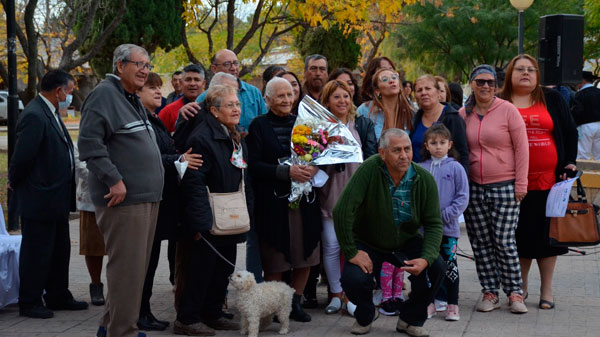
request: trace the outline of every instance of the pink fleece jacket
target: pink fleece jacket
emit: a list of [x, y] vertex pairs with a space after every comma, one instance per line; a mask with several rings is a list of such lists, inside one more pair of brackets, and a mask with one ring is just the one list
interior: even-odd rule
[[481, 120], [477, 114], [476, 108], [467, 116], [463, 106], [458, 113], [465, 119], [467, 140], [469, 151], [469, 158], [470, 162], [469, 175], [470, 180], [479, 184], [490, 184], [515, 179], [515, 192], [527, 192], [527, 183], [529, 154], [528, 141], [525, 124], [517, 108], [511, 103], [500, 98], [496, 97], [489, 110]]

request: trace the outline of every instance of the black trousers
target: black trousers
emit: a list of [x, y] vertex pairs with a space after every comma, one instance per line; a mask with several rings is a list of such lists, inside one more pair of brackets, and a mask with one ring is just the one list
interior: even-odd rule
[[150, 301], [152, 294], [153, 283], [159, 260], [161, 247], [161, 240], [154, 240], [148, 267], [145, 278], [142, 295], [142, 299], [140, 309], [140, 317], [147, 315], [151, 312]]
[[[366, 326], [372, 322], [375, 312], [375, 307], [372, 300], [373, 292], [375, 288], [375, 277], [380, 274], [382, 262], [386, 261], [400, 267], [400, 263], [391, 253], [385, 254], [377, 252], [357, 242], [357, 248], [366, 252], [369, 256], [373, 263], [373, 272], [369, 274], [364, 273], [360, 267], [346, 260], [344, 266], [341, 280], [342, 286], [350, 301], [357, 305], [354, 315], [359, 325]], [[445, 275], [446, 265], [439, 256], [433, 263], [417, 276], [410, 275], [411, 289], [410, 297], [404, 304], [400, 313], [400, 318], [407, 323], [414, 326], [422, 326], [427, 318], [427, 305], [433, 301], [434, 297], [442, 282]], [[414, 237], [406, 243], [402, 251], [408, 260], [421, 257], [421, 253], [423, 241], [421, 237]]]
[[[226, 295], [229, 277], [234, 272], [234, 267], [230, 265], [215, 253], [201, 238], [193, 243], [190, 248], [189, 264], [186, 267], [186, 279], [177, 314], [177, 320], [186, 325], [193, 324], [205, 320], [212, 320], [217, 319], [222, 316], [222, 308]], [[225, 245], [221, 245], [215, 247], [225, 258], [233, 263], [236, 261], [237, 247], [236, 243]]]
[[42, 304], [42, 296], [44, 289], [46, 293], [44, 298], [47, 303], [62, 303], [73, 298], [68, 288], [70, 253], [70, 242], [68, 213], [58, 219], [42, 221], [33, 220], [21, 217], [22, 237], [20, 250], [19, 267], [20, 284], [19, 293], [19, 307], [28, 308]]

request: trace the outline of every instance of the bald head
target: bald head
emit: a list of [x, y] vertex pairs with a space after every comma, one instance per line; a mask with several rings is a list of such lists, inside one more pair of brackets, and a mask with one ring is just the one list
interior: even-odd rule
[[213, 73], [222, 72], [228, 73], [238, 78], [240, 65], [239, 66], [238, 60], [236, 54], [232, 51], [228, 49], [222, 49], [215, 54], [211, 65], [211, 69]]

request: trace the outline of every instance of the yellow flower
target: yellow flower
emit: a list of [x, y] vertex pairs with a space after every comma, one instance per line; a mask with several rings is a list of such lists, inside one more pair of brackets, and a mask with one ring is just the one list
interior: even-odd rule
[[307, 143], [307, 138], [304, 136], [296, 134], [295, 134], [293, 135], [292, 136], [292, 143], [296, 144], [303, 145]]
[[296, 126], [293, 130], [293, 134], [296, 135], [310, 135], [312, 131], [311, 128], [301, 124], [301, 125]]

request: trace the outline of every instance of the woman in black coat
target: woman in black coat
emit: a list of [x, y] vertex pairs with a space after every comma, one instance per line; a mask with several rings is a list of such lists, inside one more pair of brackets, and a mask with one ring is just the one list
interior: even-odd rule
[[566, 178], [567, 174], [575, 174], [578, 136], [575, 124], [565, 101], [559, 92], [540, 86], [540, 73], [536, 59], [525, 53], [513, 58], [507, 67], [506, 78], [500, 97], [510, 101], [518, 108], [526, 125], [529, 144], [529, 166], [527, 194], [521, 202], [519, 219], [516, 231], [516, 240], [523, 282], [524, 298], [528, 295], [528, 273], [532, 264], [532, 260], [536, 259], [540, 272], [541, 283], [539, 309], [553, 309], [552, 279], [557, 256], [568, 252], [565, 247], [549, 247], [549, 219], [545, 215], [547, 198], [550, 190], [554, 183]]
[[195, 171], [201, 164], [201, 155], [187, 153], [184, 157], [177, 153], [170, 135], [163, 123], [153, 111], [161, 105], [162, 97], [161, 89], [162, 81], [157, 73], [150, 73], [144, 86], [137, 93], [145, 109], [155, 135], [156, 141], [160, 151], [162, 161], [165, 171], [162, 199], [160, 204], [155, 234], [149, 263], [144, 283], [139, 317], [137, 325], [140, 330], [165, 330], [170, 322], [157, 320], [151, 312], [150, 301], [152, 294], [153, 282], [159, 259], [162, 240], [174, 240], [179, 222], [178, 212], [179, 202], [178, 174], [175, 165], [175, 161], [188, 161], [188, 168]]
[[266, 100], [270, 110], [267, 114], [255, 118], [251, 123], [247, 140], [249, 151], [249, 168], [256, 197], [256, 202], [254, 211], [256, 231], [258, 235], [265, 280], [281, 280], [281, 273], [292, 269], [292, 286], [296, 291], [294, 297], [291, 318], [297, 321], [308, 322], [312, 318], [301, 309], [300, 301], [311, 267], [319, 263], [319, 247], [321, 228], [321, 219], [318, 199], [313, 191], [306, 197], [302, 197], [299, 208], [295, 210], [288, 208], [288, 195], [290, 194], [291, 180], [305, 182], [311, 179], [318, 170], [316, 166], [302, 165], [281, 165], [278, 160], [290, 156], [290, 137], [296, 117], [290, 113], [293, 106], [293, 96], [292, 87], [286, 79], [275, 77], [266, 86]]
[[183, 223], [185, 236], [191, 241], [182, 294], [180, 298], [174, 329], [176, 334], [187, 334], [191, 335], [213, 333], [212, 329], [219, 330], [227, 330], [240, 329], [237, 325], [225, 318], [222, 309], [225, 299], [229, 275], [233, 272], [236, 259], [237, 244], [245, 241], [246, 234], [224, 235], [213, 235], [209, 233], [213, 224], [213, 214], [208, 197], [208, 189], [212, 193], [220, 193], [235, 192], [244, 187], [247, 208], [250, 215], [253, 205], [253, 196], [246, 170], [248, 154], [244, 139], [242, 139], [238, 125], [241, 112], [241, 106], [235, 89], [227, 86], [215, 85], [208, 90], [206, 98], [207, 108], [209, 112], [203, 122], [197, 126], [190, 137], [188, 144], [193, 153], [201, 154], [204, 161], [202, 167], [194, 171], [187, 171], [182, 181]]

